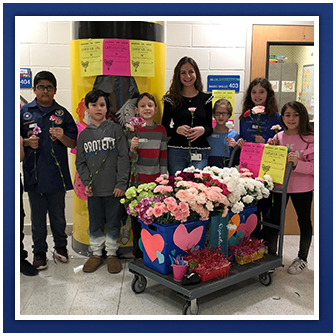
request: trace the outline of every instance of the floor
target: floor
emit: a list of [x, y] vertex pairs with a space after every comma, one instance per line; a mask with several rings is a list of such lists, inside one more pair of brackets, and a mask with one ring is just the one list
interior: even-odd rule
[[[68, 264], [54, 262], [51, 253], [48, 251], [48, 269], [41, 271], [36, 277], [28, 277], [20, 274], [20, 315], [167, 315], [181, 315], [184, 302], [175, 292], [149, 278], [146, 289], [142, 294], [135, 294], [131, 288], [131, 282], [135, 276], [128, 271], [128, 263], [133, 260], [129, 258], [122, 259], [123, 271], [115, 275], [109, 274], [105, 263], [94, 273], [84, 273], [81, 269], [87, 258], [75, 253], [69, 246], [70, 259]], [[284, 236], [284, 252], [283, 263], [285, 267], [277, 268], [272, 277], [272, 282], [270, 286], [262, 286], [257, 277], [249, 279], [198, 299], [199, 315], [314, 315], [314, 236], [308, 260], [309, 269], [299, 275], [288, 275], [287, 269], [292, 260], [297, 256], [299, 236]], [[29, 253], [28, 260], [32, 262], [31, 245], [31, 236], [26, 234], [24, 242], [26, 249]], [[52, 237], [48, 235], [48, 245], [53, 247]]]

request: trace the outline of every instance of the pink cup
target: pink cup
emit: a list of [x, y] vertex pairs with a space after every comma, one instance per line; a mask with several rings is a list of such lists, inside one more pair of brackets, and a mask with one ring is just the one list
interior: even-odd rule
[[172, 265], [173, 271], [173, 276], [175, 281], [180, 282], [182, 281], [184, 275], [187, 273], [188, 263], [187, 261], [184, 261], [184, 265], [183, 266], [179, 265]]

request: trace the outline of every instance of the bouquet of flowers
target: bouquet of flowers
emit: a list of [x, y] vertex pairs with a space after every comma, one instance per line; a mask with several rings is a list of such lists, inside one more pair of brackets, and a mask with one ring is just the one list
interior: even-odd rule
[[127, 189], [125, 196], [121, 201], [127, 208], [127, 213], [138, 218], [145, 224], [150, 224], [154, 221], [164, 224], [168, 224], [178, 222], [182, 223], [194, 219], [207, 220], [212, 212], [218, 210], [225, 217], [228, 212], [229, 201], [222, 191], [220, 187], [213, 185], [206, 185], [202, 182], [198, 182], [189, 180], [184, 180], [182, 176], [169, 177], [168, 175], [162, 174], [153, 183], [142, 184], [138, 187], [132, 187]]

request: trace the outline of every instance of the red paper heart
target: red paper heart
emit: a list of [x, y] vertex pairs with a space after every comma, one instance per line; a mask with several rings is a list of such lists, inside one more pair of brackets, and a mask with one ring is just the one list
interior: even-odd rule
[[173, 240], [176, 246], [180, 248], [181, 250], [186, 251], [190, 250], [192, 247], [197, 245], [201, 238], [204, 230], [203, 226], [200, 226], [196, 228], [189, 233], [188, 232], [185, 226], [186, 225], [180, 224], [176, 229], [173, 236]]
[[141, 231], [141, 237], [143, 246], [148, 256], [153, 263], [156, 258], [157, 258], [157, 254], [156, 253], [157, 251], [162, 252], [162, 251], [164, 247], [164, 241], [161, 235], [157, 234], [151, 235], [147, 230], [143, 229]]
[[255, 228], [257, 224], [258, 220], [257, 216], [254, 214], [252, 214], [247, 218], [246, 223], [242, 223], [238, 226], [237, 231], [238, 232], [242, 232], [244, 233], [244, 237], [249, 237]]

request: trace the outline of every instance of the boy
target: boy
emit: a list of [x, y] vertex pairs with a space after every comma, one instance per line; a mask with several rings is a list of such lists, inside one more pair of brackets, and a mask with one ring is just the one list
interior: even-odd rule
[[[20, 130], [25, 150], [25, 157], [23, 162], [24, 188], [28, 193], [31, 210], [32, 233], [34, 258], [33, 264], [38, 270], [47, 269], [47, 260], [46, 253], [48, 248], [46, 240], [47, 232], [46, 217], [48, 212], [54, 243], [54, 257], [63, 262], [68, 262], [67, 242], [65, 212], [65, 191], [73, 189], [68, 163], [68, 147], [72, 148], [76, 147], [77, 127], [70, 113], [62, 106], [57, 103], [54, 99], [57, 89], [56, 77], [50, 71], [41, 71], [34, 76], [33, 91], [36, 97], [32, 102], [23, 106], [20, 113]], [[56, 119], [57, 123], [49, 119]]]
[[[144, 92], [138, 98], [135, 107], [135, 112], [145, 121], [146, 126], [138, 128], [138, 137], [135, 137], [133, 132], [127, 132], [130, 149], [130, 153], [131, 159], [137, 151], [138, 159], [136, 165], [137, 180], [138, 184], [154, 182], [156, 178], [163, 174], [167, 174], [167, 134], [165, 128], [161, 125], [154, 123], [153, 119], [158, 110], [154, 97], [150, 93]], [[143, 254], [138, 245], [138, 241], [140, 237], [141, 226], [136, 217], [131, 217], [133, 234], [133, 244], [134, 248], [133, 253], [136, 259], [142, 258]], [[135, 177], [132, 173], [131, 179], [133, 184], [135, 184]]]
[[[122, 269], [121, 264], [116, 255], [119, 246], [117, 242], [119, 238], [121, 225], [121, 218], [123, 214], [123, 207], [120, 201], [127, 188], [130, 169], [128, 154], [127, 140], [121, 127], [110, 119], [105, 119], [110, 107], [110, 102], [107, 94], [100, 90], [92, 90], [85, 97], [85, 106], [91, 119], [91, 124], [79, 134], [76, 159], [76, 168], [82, 183], [85, 187], [85, 192], [88, 197], [89, 227], [89, 241], [93, 256], [88, 259], [83, 268], [83, 272], [90, 273], [96, 271], [103, 262], [102, 257], [102, 251], [105, 243], [107, 258], [108, 273], [119, 273]], [[106, 237], [103, 231], [106, 223]]]

